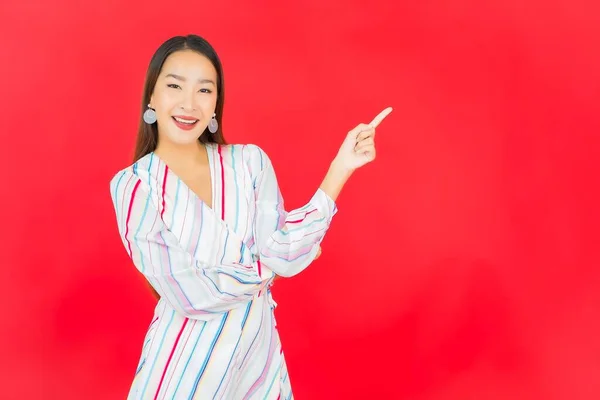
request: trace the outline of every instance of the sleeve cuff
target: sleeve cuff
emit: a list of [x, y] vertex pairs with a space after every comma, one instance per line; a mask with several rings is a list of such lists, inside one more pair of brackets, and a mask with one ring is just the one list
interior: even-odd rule
[[334, 200], [329, 197], [323, 190], [319, 188], [310, 200], [310, 204], [312, 205], [330, 222], [337, 212], [338, 210], [337, 205]]

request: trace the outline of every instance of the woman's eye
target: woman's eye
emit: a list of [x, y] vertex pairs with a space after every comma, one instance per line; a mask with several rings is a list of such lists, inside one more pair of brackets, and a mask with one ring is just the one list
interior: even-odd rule
[[171, 88], [178, 89], [176, 88], [180, 88], [180, 86], [176, 84], [168, 84], [167, 86]]
[[204, 88], [199, 90], [201, 91], [199, 92], [204, 93], [212, 93], [212, 90]]

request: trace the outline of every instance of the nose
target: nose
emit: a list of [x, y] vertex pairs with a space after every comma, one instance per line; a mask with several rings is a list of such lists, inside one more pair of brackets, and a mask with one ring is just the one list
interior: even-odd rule
[[195, 102], [195, 97], [193, 91], [187, 93], [185, 93], [182, 100], [180, 107], [183, 111], [191, 113], [197, 109]]

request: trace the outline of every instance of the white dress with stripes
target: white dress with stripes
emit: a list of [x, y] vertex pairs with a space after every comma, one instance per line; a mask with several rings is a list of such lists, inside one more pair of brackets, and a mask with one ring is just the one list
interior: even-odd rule
[[304, 207], [286, 213], [272, 164], [264, 151], [255, 145], [227, 145], [207, 144], [212, 184], [212, 209], [200, 199], [153, 152], [113, 176], [110, 186], [119, 231], [124, 245], [135, 266], [161, 296], [146, 334], [128, 399], [293, 399], [292, 391], [274, 315], [275, 304], [270, 289], [275, 275], [292, 276], [299, 273], [312, 262], [337, 210], [335, 203], [319, 188]]

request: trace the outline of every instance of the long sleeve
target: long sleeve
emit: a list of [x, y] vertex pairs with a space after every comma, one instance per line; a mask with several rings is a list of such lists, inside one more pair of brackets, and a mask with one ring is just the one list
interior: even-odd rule
[[203, 319], [210, 319], [212, 314], [231, 310], [247, 302], [260, 289], [261, 283], [260, 278], [249, 275], [248, 280], [233, 279], [231, 275], [222, 272], [216, 266], [204, 265], [183, 248], [176, 237], [165, 225], [162, 219], [155, 199], [151, 198], [148, 188], [142, 180], [130, 170], [126, 170], [111, 180], [111, 194], [117, 218], [118, 229], [123, 243], [136, 268], [141, 272], [159, 294], [174, 310], [190, 318]]
[[337, 210], [335, 202], [319, 188], [307, 204], [300, 208], [286, 212], [272, 163], [266, 153], [255, 145], [255, 169], [259, 170], [254, 183], [256, 206], [255, 237], [259, 251], [261, 263], [277, 274], [286, 277], [296, 275], [306, 268], [315, 258], [319, 245], [323, 239]]

